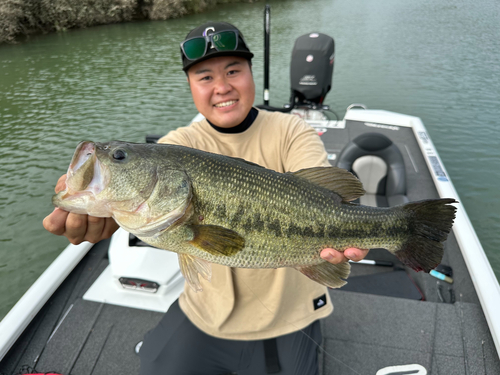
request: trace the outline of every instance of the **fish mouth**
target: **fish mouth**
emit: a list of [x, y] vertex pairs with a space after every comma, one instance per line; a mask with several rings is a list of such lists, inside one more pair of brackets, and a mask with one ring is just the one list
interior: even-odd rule
[[105, 175], [103, 167], [96, 155], [96, 143], [88, 141], [82, 141], [77, 147], [67, 172], [66, 189], [69, 193], [84, 193], [96, 195], [100, 193], [105, 188]]
[[[97, 148], [95, 143], [90, 141], [83, 141], [77, 146], [71, 162], [67, 171], [66, 187], [65, 190], [57, 194], [53, 199], [53, 203], [57, 206], [65, 210], [76, 213], [89, 213], [90, 202], [95, 202], [95, 197], [104, 190], [109, 179], [106, 170], [96, 155]], [[103, 212], [98, 216], [109, 215]]]

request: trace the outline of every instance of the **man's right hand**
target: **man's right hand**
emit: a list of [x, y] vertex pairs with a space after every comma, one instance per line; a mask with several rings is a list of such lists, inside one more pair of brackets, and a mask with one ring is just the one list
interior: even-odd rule
[[[50, 232], [57, 235], [62, 235], [68, 238], [71, 243], [77, 245], [84, 241], [95, 243], [110, 237], [119, 227], [112, 218], [103, 218], [95, 217], [83, 214], [78, 214], [70, 213], [56, 207], [53, 212], [43, 219], [43, 227]], [[63, 175], [58, 181], [55, 188], [56, 193], [65, 189], [66, 175]]]

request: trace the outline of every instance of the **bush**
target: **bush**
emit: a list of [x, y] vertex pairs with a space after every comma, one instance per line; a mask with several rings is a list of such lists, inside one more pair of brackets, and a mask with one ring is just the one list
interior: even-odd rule
[[187, 0], [145, 0], [142, 9], [143, 13], [147, 19], [156, 20], [164, 20], [172, 18], [179, 18], [188, 13], [186, 6]]
[[20, 20], [23, 18], [24, 14], [23, 5], [24, 1], [20, 0], [7, 0], [4, 2], [0, 3], [0, 42], [13, 42], [15, 35], [23, 33], [24, 31], [21, 26]]
[[13, 42], [16, 36], [25, 35], [36, 32], [48, 32], [65, 30], [71, 28], [79, 28], [102, 24], [130, 21], [134, 16], [137, 10], [137, 0], [2, 0], [0, 7], [0, 42]]
[[137, 8], [137, 0], [40, 0], [39, 16], [40, 22], [44, 29], [49, 30], [63, 30], [75, 27], [79, 28], [102, 24], [116, 23], [131, 20]]
[[210, 7], [212, 7], [219, 3], [236, 2], [252, 2], [252, 0], [144, 0], [143, 3], [142, 10], [145, 18], [152, 20], [165, 20], [173, 18], [178, 18], [188, 14], [198, 13], [203, 11]]
[[214, 6], [218, 3], [237, 2], [252, 2], [252, 0], [0, 0], [0, 43], [7, 42], [14, 42], [16, 37], [36, 32], [43, 32], [62, 31], [72, 28], [82, 28], [96, 25], [130, 21], [135, 18], [155, 20], [163, 20], [180, 17], [187, 14], [202, 12], [209, 7]]

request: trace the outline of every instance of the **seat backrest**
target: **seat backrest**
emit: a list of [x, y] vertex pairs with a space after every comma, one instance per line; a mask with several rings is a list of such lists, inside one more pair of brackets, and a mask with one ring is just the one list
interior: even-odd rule
[[337, 165], [338, 167], [346, 169], [356, 174], [363, 184], [367, 194], [361, 198], [360, 202], [364, 204], [378, 206], [391, 206], [407, 202], [406, 191], [406, 184], [405, 167], [403, 157], [398, 147], [386, 136], [380, 133], [373, 132], [360, 135], [347, 144], [340, 154]]
[[363, 186], [366, 192], [372, 194], [384, 194], [385, 190], [385, 186], [379, 186], [382, 180], [384, 180], [387, 175], [387, 165], [384, 160], [377, 156], [366, 155], [368, 156], [362, 156], [355, 160], [352, 166], [352, 170], [363, 184]]

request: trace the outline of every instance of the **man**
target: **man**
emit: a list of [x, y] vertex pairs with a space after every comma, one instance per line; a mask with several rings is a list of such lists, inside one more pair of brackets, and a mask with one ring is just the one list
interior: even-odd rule
[[[326, 288], [290, 268], [271, 270], [235, 269], [213, 264], [211, 282], [202, 281], [203, 291], [196, 293], [187, 286], [178, 301], [173, 304], [158, 326], [146, 335], [141, 351], [141, 374], [219, 374], [234, 372], [241, 374], [265, 374], [268, 367], [279, 366], [282, 374], [316, 374], [318, 370], [316, 351], [321, 338], [318, 319], [329, 315], [333, 308]], [[319, 137], [313, 129], [296, 116], [260, 111], [253, 107], [255, 88], [251, 67], [252, 54], [247, 47], [240, 31], [228, 23], [208, 22], [191, 31], [181, 45], [182, 62], [196, 107], [206, 119], [175, 131], [160, 139], [160, 143], [173, 143], [248, 160], [279, 172], [293, 171], [316, 166], [329, 166], [326, 153]], [[74, 244], [85, 240], [95, 242], [108, 237], [118, 228], [113, 219], [99, 219], [84, 215], [69, 214], [57, 209], [43, 220], [45, 228], [55, 234], [64, 235]], [[364, 258], [368, 250], [348, 249], [343, 253], [330, 249], [322, 249], [321, 257], [334, 264]], [[65, 175], [57, 182], [56, 191], [64, 189]]]

